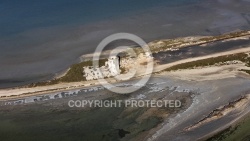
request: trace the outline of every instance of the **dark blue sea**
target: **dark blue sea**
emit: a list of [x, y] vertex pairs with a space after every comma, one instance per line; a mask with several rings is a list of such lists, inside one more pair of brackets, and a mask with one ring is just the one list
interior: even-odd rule
[[0, 3], [0, 11], [1, 15], [0, 26], [1, 28], [0, 33], [1, 37], [3, 37], [34, 29], [37, 28], [53, 26], [64, 25], [70, 26], [71, 25], [78, 25], [105, 20], [111, 19], [115, 17], [120, 17], [127, 16], [131, 14], [135, 14], [139, 11], [143, 11], [146, 9], [163, 5], [166, 6], [172, 6], [183, 5], [193, 3], [199, 0], [135, 0], [72, 0], [42, 0], [27, 0], [23, 1], [17, 0], [2, 0]]
[[135, 34], [139, 36], [147, 42], [154, 40], [187, 36], [206, 35], [215, 35], [237, 30], [250, 30], [250, 15], [249, 2], [245, 0], [169, 0], [22, 0], [0, 0], [0, 88], [5, 87], [21, 85], [33, 82], [49, 79], [58, 73], [68, 68], [71, 64], [79, 61], [79, 57], [84, 54], [93, 52], [100, 41], [104, 38], [114, 33], [126, 32]]

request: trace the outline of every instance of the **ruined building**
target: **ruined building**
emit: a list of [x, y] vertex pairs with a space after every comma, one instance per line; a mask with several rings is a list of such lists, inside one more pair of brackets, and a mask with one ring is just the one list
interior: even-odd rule
[[97, 67], [98, 68], [91, 66], [83, 67], [83, 75], [84, 73], [83, 77], [85, 77], [87, 81], [88, 80], [95, 80], [103, 78], [106, 78], [118, 75], [120, 74], [120, 70], [119, 57], [115, 56], [111, 56], [108, 60], [108, 61], [105, 62], [105, 66]]
[[83, 77], [85, 77], [87, 81], [88, 80], [95, 80], [103, 78], [107, 78], [119, 75], [121, 74], [120, 68], [127, 70], [131, 70], [136, 69], [134, 70], [141, 69], [145, 69], [146, 66], [147, 68], [147, 63], [151, 61], [153, 57], [152, 56], [150, 53], [146, 52], [145, 54], [142, 53], [140, 54], [136, 57], [123, 57], [121, 58], [117, 56], [112, 56], [106, 61], [104, 66], [96, 67], [91, 66], [83, 67]]

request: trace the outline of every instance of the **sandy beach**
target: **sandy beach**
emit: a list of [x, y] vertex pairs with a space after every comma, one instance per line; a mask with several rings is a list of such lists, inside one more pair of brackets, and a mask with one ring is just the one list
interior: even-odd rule
[[[151, 129], [136, 136], [135, 140], [155, 141], [159, 141], [167, 139], [176, 141], [180, 141], [184, 140], [191, 141], [198, 139], [202, 140], [215, 134], [231, 125], [236, 123], [249, 112], [250, 101], [249, 97], [237, 103], [237, 100], [250, 93], [250, 76], [247, 74], [239, 71], [239, 69], [250, 69], [243, 63], [231, 64], [227, 65], [199, 67], [194, 69], [189, 69], [167, 72], [161, 71], [175, 65], [213, 57], [228, 55], [238, 53], [245, 53], [250, 52], [250, 47], [235, 50], [194, 58], [185, 59], [169, 64], [155, 66], [154, 72], [161, 72], [156, 74], [153, 74], [146, 86], [142, 89], [125, 97], [129, 99], [156, 99], [154, 98], [167, 99], [171, 98], [178, 99], [185, 99], [185, 108], [183, 108], [176, 113], [162, 112], [156, 112], [152, 109], [138, 117], [135, 121], [142, 122], [144, 118], [149, 118], [156, 115], [164, 119], [161, 123], [157, 124]], [[86, 99], [100, 99], [113, 98], [121, 95], [114, 94], [109, 92], [102, 87], [98, 85], [98, 81], [84, 81], [86, 82], [64, 83], [49, 86], [45, 86], [30, 88], [22, 88], [4, 89], [0, 90], [1, 96], [7, 96], [1, 98], [0, 103], [3, 109], [14, 106], [14, 110], [20, 106], [24, 106], [24, 109], [37, 105], [44, 106], [52, 105], [58, 109], [60, 107], [67, 107], [68, 100], [83, 98]], [[110, 78], [109, 81], [113, 83], [132, 84], [140, 77], [142, 77], [147, 74], [139, 74], [135, 79], [124, 82], [116, 82], [116, 80]], [[223, 109], [221, 112], [221, 116], [215, 116], [209, 117], [212, 112], [217, 109]], [[228, 103], [233, 103], [236, 101], [232, 108], [220, 108], [223, 107], [227, 107]], [[125, 109], [126, 113], [132, 109]], [[12, 95], [16, 96], [8, 97]]]
[[[4, 89], [0, 89], [0, 96], [5, 99], [7, 98], [5, 97], [16, 96], [20, 96], [24, 94], [27, 95], [37, 95], [51, 92], [55, 92], [63, 90], [69, 90], [76, 89], [84, 87], [87, 87], [91, 85], [98, 85], [98, 81], [94, 79], [94, 81], [73, 82], [67, 83], [62, 83], [53, 85], [45, 86], [41, 86], [30, 88], [18, 88]], [[245, 53], [250, 51], [250, 47], [246, 48], [238, 49], [235, 50], [218, 53], [211, 55], [204, 56], [195, 58], [191, 58], [182, 60], [175, 62], [163, 65], [156, 65], [154, 68], [154, 72], [158, 72], [175, 65], [198, 60], [206, 59], [208, 58], [221, 56], [239, 53]], [[198, 72], [200, 71], [204, 73], [204, 74], [208, 73], [217, 72], [217, 71], [222, 69], [223, 70], [227, 68], [228, 68], [229, 70], [230, 66], [228, 66], [224, 68], [218, 67], [210, 68], [197, 70], [197, 72], [186, 70], [178, 72], [168, 73], [172, 75], [178, 76], [182, 76], [179, 74], [183, 74], [187, 76], [191, 75], [195, 76], [195, 74], [197, 78], [199, 77]], [[229, 77], [227, 76], [233, 77], [236, 72], [237, 74], [237, 71], [232, 72], [219, 74], [215, 74], [213, 78], [218, 78], [223, 77], [221, 78]], [[244, 65], [239, 65], [237, 66], [231, 66], [234, 68], [241, 67], [239, 68], [245, 69]], [[116, 80], [111, 78], [107, 81], [114, 82], [116, 82]], [[138, 74], [137, 77], [140, 77], [147, 74]]]
[[[250, 19], [250, 0], [142, 0], [115, 0], [73, 1], [63, 0], [57, 1], [46, 0], [42, 1], [0, 1], [1, 20], [0, 25], [0, 95], [0, 140], [7, 141], [23, 140], [28, 141], [43, 141], [47, 140], [60, 141], [200, 141], [245, 141], [250, 139]], [[100, 52], [96, 52], [107, 40], [111, 40]], [[99, 67], [91, 65], [99, 60]], [[120, 48], [133, 48], [127, 52]], [[116, 40], [114, 38], [127, 34], [120, 39]], [[143, 47], [150, 48], [146, 51], [142, 51]], [[101, 53], [99, 58], [94, 59], [98, 53]], [[104, 77], [107, 82], [99, 80]], [[131, 39], [131, 35], [139, 38]]]

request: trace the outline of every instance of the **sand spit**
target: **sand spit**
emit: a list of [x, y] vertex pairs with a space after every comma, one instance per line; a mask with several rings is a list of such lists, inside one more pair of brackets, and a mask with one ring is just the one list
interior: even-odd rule
[[199, 127], [212, 121], [217, 120], [220, 118], [224, 117], [226, 115], [235, 111], [239, 111], [243, 109], [248, 105], [249, 105], [250, 101], [250, 95], [246, 95], [246, 96], [241, 97], [235, 101], [229, 102], [229, 104], [220, 107], [214, 110], [207, 116], [199, 121], [193, 125], [185, 128], [184, 130], [187, 131], [192, 130]]
[[[212, 66], [201, 68], [171, 72], [162, 72], [153, 76], [152, 78], [156, 79], [149, 88], [151, 89], [134, 98], [142, 99], [140, 98], [149, 97], [147, 93], [151, 92], [154, 94], [161, 94], [166, 87], [169, 91], [188, 92], [193, 91], [191, 102], [188, 108], [175, 114], [174, 116], [169, 116], [157, 129], [157, 131], [153, 130], [147, 137], [143, 138], [143, 140], [174, 140], [183, 140], [192, 141], [203, 137], [216, 131], [217, 132], [222, 130], [232, 122], [236, 122], [243, 114], [248, 112], [249, 105], [245, 106], [248, 102], [243, 99], [236, 103], [235, 108], [226, 108], [229, 102], [240, 100], [239, 97], [249, 94], [250, 90], [249, 86], [250, 84], [250, 80], [244, 74], [244, 77], [239, 76], [237, 69], [245, 67], [243, 62], [234, 65]], [[51, 91], [64, 91], [72, 89], [76, 89], [82, 87], [87, 87], [97, 85], [99, 81], [91, 81], [87, 82], [64, 83], [55, 85], [30, 88], [21, 88], [0, 90], [0, 94], [4, 95], [5, 94], [13, 95], [19, 93], [19, 97], [30, 95], [38, 95], [42, 93], [51, 93]], [[206, 116], [219, 107], [221, 108], [223, 116], [215, 118], [214, 114], [211, 114], [211, 117]], [[228, 54], [241, 53], [239, 50], [222, 53], [215, 55], [208, 55], [215, 57]], [[237, 112], [242, 108], [243, 113], [233, 114], [236, 110]], [[250, 48], [239, 49], [244, 52]], [[190, 61], [190, 59], [186, 59], [178, 62], [184, 63], [181, 61]], [[108, 79], [114, 83], [116, 83], [114, 79]], [[14, 96], [12, 97], [5, 97], [5, 99], [15, 98]], [[155, 71], [161, 71], [161, 69], [157, 70], [157, 66]], [[185, 74], [189, 72], [189, 77]], [[172, 93], [164, 93], [170, 95]], [[198, 57], [203, 59], [205, 57]], [[198, 60], [197, 58], [190, 58]], [[54, 90], [53, 88], [59, 88]], [[11, 94], [7, 93], [11, 91]], [[186, 129], [192, 127], [188, 130]]]
[[[248, 100], [243, 99], [239, 103], [235, 104], [234, 109], [226, 108], [230, 102], [239, 100], [239, 97], [244, 97], [244, 95], [249, 94], [250, 90], [249, 86], [250, 84], [250, 80], [246, 78], [238, 77], [214, 80], [198, 81], [200, 82], [195, 81], [179, 80], [172, 77], [160, 74], [159, 77], [165, 78], [172, 78], [172, 83], [178, 85], [179, 87], [194, 90], [200, 94], [194, 95], [192, 104], [188, 109], [182, 112], [178, 113], [175, 117], [171, 117], [165, 120], [161, 128], [152, 135], [147, 141], [159, 141], [167, 139], [167, 140], [182, 141], [182, 140], [189, 141], [198, 140], [196, 139], [202, 138], [207, 135], [216, 133], [230, 126], [232, 122], [236, 122], [242, 116], [249, 112], [249, 104]], [[219, 117], [215, 114], [211, 114], [211, 117], [207, 116], [214, 110], [218, 109], [219, 106], [223, 116]], [[187, 129], [188, 127], [192, 127], [188, 130]]]
[[238, 40], [249, 40], [250, 38], [250, 36], [248, 35], [246, 36], [244, 36], [235, 38], [227, 39], [221, 42], [233, 41]]
[[250, 52], [250, 47], [246, 47], [248, 48], [243, 48], [229, 51], [221, 52], [222, 53], [217, 53], [210, 55], [208, 55], [200, 57], [191, 58], [182, 60], [167, 64], [155, 66], [154, 71], [155, 72], [157, 72], [173, 66], [184, 63], [191, 62], [199, 60], [208, 59], [208, 58], [217, 57], [221, 56], [234, 54], [241, 53], [245, 53]]
[[[28, 95], [35, 95], [52, 92], [55, 92], [63, 90], [70, 90], [79, 88], [86, 87], [93, 85], [99, 85], [98, 81], [83, 81], [81, 82], [77, 82], [63, 83], [52, 85], [47, 86], [43, 86], [28, 88], [22, 88], [2, 89], [0, 91], [0, 95], [1, 99], [12, 98], [17, 96]], [[183, 79], [207, 80], [208, 77], [204, 78], [201, 78], [206, 76], [201, 76], [201, 75], [205, 75], [204, 72], [210, 73], [216, 73], [214, 72], [219, 71], [224, 72], [221, 74], [215, 74], [209, 79], [216, 79], [230, 77], [236, 75], [237, 71], [230, 71], [232, 72], [228, 73], [227, 69], [231, 69], [233, 68], [234, 70], [238, 67], [243, 68], [243, 64], [239, 64], [238, 66], [225, 66], [221, 68], [219, 67], [209, 68], [205, 68], [206, 72], [202, 69], [193, 70], [189, 70], [179, 71], [171, 73], [167, 72], [166, 75], [178, 76], [182, 76]], [[205, 56], [187, 59], [182, 60], [172, 63], [162, 65], [158, 65], [154, 67], [154, 72], [158, 72], [175, 65], [199, 60], [208, 58], [221, 56], [239, 53], [243, 53], [250, 52], [250, 47], [239, 49], [214, 54]], [[118, 82], [115, 79], [111, 78], [107, 80], [112, 83]], [[143, 77], [143, 75], [148, 75], [143, 73], [144, 74], [138, 74], [137, 77]], [[198, 75], [195, 77], [189, 77], [191, 75], [193, 76]], [[184, 74], [190, 74], [188, 75], [184, 76], [186, 75]], [[198, 73], [201, 72], [203, 73]]]
[[240, 74], [245, 75], [245, 77], [248, 77], [248, 75], [243, 72], [241, 72], [238, 70], [244, 69], [249, 70], [250, 68], [245, 66], [245, 63], [240, 63], [242, 64], [236, 64], [217, 66], [212, 66], [199, 68], [193, 69], [180, 70], [176, 71], [168, 72], [161, 73], [166, 75], [175, 77], [177, 79], [192, 81], [197, 81], [214, 80], [223, 79], [233, 77], [235, 77]]

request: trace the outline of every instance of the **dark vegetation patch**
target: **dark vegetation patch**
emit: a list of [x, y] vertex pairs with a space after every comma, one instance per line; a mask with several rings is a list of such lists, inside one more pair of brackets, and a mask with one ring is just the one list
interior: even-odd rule
[[[85, 77], [83, 77], [83, 67], [92, 66], [93, 66], [93, 62], [91, 61], [86, 61], [84, 62], [83, 62], [71, 65], [70, 69], [69, 70], [63, 77], [55, 79], [48, 81], [33, 83], [28, 86], [30, 87], [43, 86], [57, 84], [61, 82], [73, 82], [86, 81]], [[106, 59], [102, 59], [100, 60], [99, 61], [99, 66], [104, 66], [106, 61], [108, 60]]]
[[229, 127], [224, 130], [220, 132], [214, 136], [206, 140], [207, 141], [222, 141], [228, 136], [232, 134], [237, 128], [238, 127]]
[[[248, 57], [248, 55], [244, 53], [238, 53], [240, 54], [235, 54], [222, 56], [216, 57], [200, 60], [185, 63], [176, 65], [171, 67], [164, 70], [162, 71], [172, 71], [184, 69], [193, 69], [197, 67], [202, 67], [214, 65], [218, 63], [222, 63], [224, 62], [237, 60], [246, 63], [246, 66], [250, 67], [250, 57]], [[242, 70], [244, 71], [250, 74], [248, 70]]]
[[248, 116], [234, 126], [232, 126], [220, 132], [206, 140], [207, 141], [249, 141], [250, 137], [250, 131], [249, 133], [250, 127], [250, 117]]
[[[155, 52], [164, 51], [165, 49], [172, 48], [177, 48], [182, 44], [184, 43], [195, 44], [201, 41], [205, 41], [206, 43], [218, 41], [242, 36], [249, 35], [248, 31], [239, 31], [241, 32], [237, 32], [226, 34], [216, 36], [200, 38], [202, 39], [195, 41], [184, 42], [182, 39], [172, 39], [163, 41], [164, 43], [163, 47], [158, 47], [150, 46], [150, 50], [154, 53]], [[57, 84], [61, 82], [73, 82], [86, 81], [86, 80], [83, 76], [83, 67], [86, 66], [92, 66], [92, 61], [87, 61], [76, 64], [73, 64], [70, 68], [66, 75], [60, 78], [42, 82], [33, 83], [29, 85], [28, 86], [28, 87], [32, 87], [50, 85]], [[171, 68], [167, 69], [167, 71], [172, 70], [182, 69], [191, 68], [198, 66], [203, 66], [212, 65], [219, 62], [235, 60], [246, 61], [243, 57], [247, 55], [240, 54], [238, 55], [232, 55], [219, 57], [208, 59], [201, 60], [188, 63], [186, 63], [171, 67]], [[133, 48], [137, 55], [143, 52], [142, 48], [138, 47]], [[100, 66], [104, 66], [107, 59], [103, 59], [99, 61]], [[121, 72], [124, 74], [125, 70], [121, 68]], [[127, 56], [127, 54], [123, 54], [123, 58]], [[245, 62], [250, 66], [249, 60], [248, 58], [248, 62]], [[248, 73], [250, 72], [248, 71], [244, 71]]]
[[[220, 35], [216, 36], [204, 37], [196, 41], [185, 41], [182, 39], [176, 39], [162, 40], [163, 44], [159, 46], [153, 46], [155, 45], [150, 46], [150, 49], [152, 53], [158, 53], [156, 52], [166, 51], [166, 49], [173, 48], [178, 48], [181, 46], [179, 45], [188, 44], [182, 47], [186, 47], [195, 45], [199, 45], [207, 43], [215, 42], [224, 40], [228, 39], [235, 38], [243, 36], [250, 35], [250, 33], [247, 32], [249, 31], [238, 31], [240, 32], [236, 32]], [[143, 52], [144, 51], [140, 48], [135, 48], [135, 52], [138, 54]], [[154, 43], [157, 43], [157, 41], [154, 41]]]
[[239, 70], [245, 72], [249, 74], [250, 74], [250, 70], [249, 70], [241, 69], [243, 70]]

